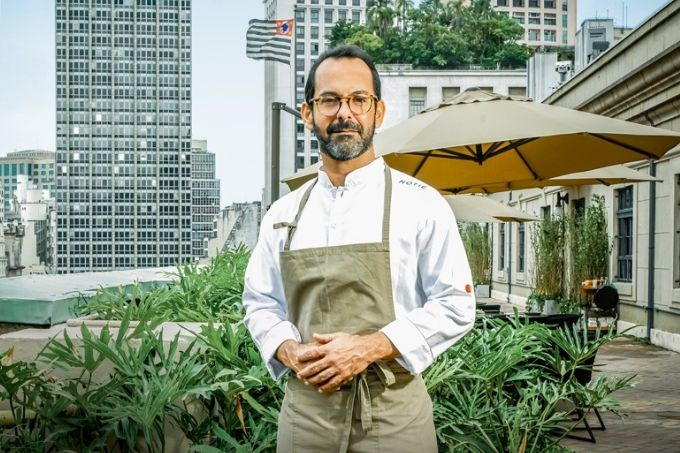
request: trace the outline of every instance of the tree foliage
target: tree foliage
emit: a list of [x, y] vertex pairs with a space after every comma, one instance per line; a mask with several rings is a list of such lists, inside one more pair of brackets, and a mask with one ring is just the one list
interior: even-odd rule
[[331, 35], [331, 47], [346, 44], [356, 44], [368, 52], [377, 64], [410, 64], [417, 68], [455, 69], [472, 65], [479, 65], [486, 68], [516, 68], [524, 66], [532, 51], [530, 47], [516, 42], [523, 37], [523, 28], [513, 20], [495, 10], [489, 0], [475, 0], [467, 6], [458, 0], [444, 3], [440, 0], [423, 0], [416, 8], [411, 0], [368, 0], [367, 5], [367, 20], [366, 25], [341, 21], [336, 24]]

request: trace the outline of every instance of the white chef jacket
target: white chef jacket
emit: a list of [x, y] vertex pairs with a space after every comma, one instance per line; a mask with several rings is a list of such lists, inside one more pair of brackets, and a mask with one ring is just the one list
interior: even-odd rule
[[[396, 320], [380, 329], [400, 352], [399, 363], [414, 375], [422, 372], [438, 356], [463, 336], [474, 325], [475, 305], [470, 268], [453, 213], [447, 202], [436, 190], [405, 174], [392, 170], [392, 194], [389, 236], [392, 290]], [[381, 242], [385, 180], [384, 159], [378, 158], [371, 163], [348, 174], [344, 186], [334, 188], [323, 168], [318, 173], [318, 181], [313, 188], [290, 245], [291, 250], [352, 244]], [[288, 320], [287, 307], [281, 276], [279, 257], [287, 237], [287, 228], [272, 228], [275, 223], [294, 221], [302, 196], [313, 181], [309, 181], [297, 190], [285, 195], [271, 206], [262, 221], [258, 242], [252, 253], [246, 272], [243, 302], [246, 310], [245, 323], [252, 335], [271, 374], [278, 379], [288, 369], [275, 358], [276, 349], [286, 340], [302, 341], [297, 328]]]

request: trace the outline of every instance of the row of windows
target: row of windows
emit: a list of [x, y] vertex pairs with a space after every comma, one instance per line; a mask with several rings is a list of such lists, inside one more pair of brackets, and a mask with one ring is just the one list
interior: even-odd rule
[[[513, 7], [519, 7], [540, 8], [553, 9], [557, 9], [557, 1], [555, 0], [496, 0], [496, 5], [501, 7], [505, 7], [510, 6], [511, 3]], [[568, 0], [562, 0], [562, 11], [568, 11]]]
[[[324, 0], [324, 4], [327, 5], [333, 5], [336, 3], [341, 6], [347, 6], [348, 4], [348, 0]], [[361, 0], [350, 0], [352, 6], [361, 6]], [[313, 5], [319, 4], [319, 0], [307, 0]], [[298, 5], [299, 4], [304, 4], [306, 0], [297, 0]]]

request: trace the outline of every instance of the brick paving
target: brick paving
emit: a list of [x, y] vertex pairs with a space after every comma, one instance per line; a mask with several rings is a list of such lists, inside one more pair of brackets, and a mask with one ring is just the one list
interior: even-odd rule
[[[596, 357], [596, 363], [601, 365], [596, 372], [617, 377], [621, 377], [636, 374], [634, 387], [621, 390], [611, 396], [621, 402], [620, 411], [627, 415], [622, 419], [610, 412], [601, 412], [607, 430], [594, 430], [596, 443], [573, 439], [564, 439], [561, 444], [579, 453], [625, 453], [636, 452], [653, 453], [680, 452], [680, 354], [639, 341], [627, 338], [620, 338], [600, 348]], [[490, 299], [478, 299], [479, 302], [500, 304], [502, 312], [512, 312], [513, 306], [504, 300]], [[597, 426], [598, 422], [594, 414], [590, 414], [588, 419], [591, 426]], [[577, 431], [576, 436], [588, 435], [586, 431]]]

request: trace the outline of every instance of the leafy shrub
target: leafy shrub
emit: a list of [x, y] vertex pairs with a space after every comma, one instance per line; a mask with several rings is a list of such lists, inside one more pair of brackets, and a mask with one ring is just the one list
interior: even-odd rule
[[[107, 326], [96, 333], [82, 325], [79, 343], [65, 333], [62, 339], [50, 341], [35, 362], [12, 362], [12, 351], [3, 352], [0, 371], [0, 399], [9, 400], [16, 426], [0, 431], [0, 449], [31, 451], [163, 451], [166, 431], [170, 426], [181, 429], [195, 452], [275, 452], [277, 420], [285, 383], [273, 381], [242, 321], [241, 293], [248, 250], [240, 249], [227, 252], [202, 268], [191, 265], [178, 268], [176, 281], [166, 287], [143, 291], [100, 293], [84, 311], [120, 321], [116, 334]], [[432, 398], [440, 451], [523, 452], [560, 451], [559, 440], [577, 422], [574, 411], [559, 408], [559, 401], [574, 401], [586, 414], [591, 407], [616, 410], [616, 403], [608, 395], [629, 383], [630, 378], [618, 379], [600, 377], [584, 385], [576, 380], [577, 371], [590, 368], [589, 362], [597, 348], [615, 337], [611, 333], [588, 341], [572, 329], [551, 330], [540, 324], [524, 324], [519, 317], [509, 322], [482, 318], [471, 332], [438, 359], [423, 375]], [[165, 321], [204, 321], [199, 331], [188, 336], [176, 335], [166, 344], [158, 327]], [[57, 379], [52, 371], [59, 369], [69, 370], [68, 378]]]

